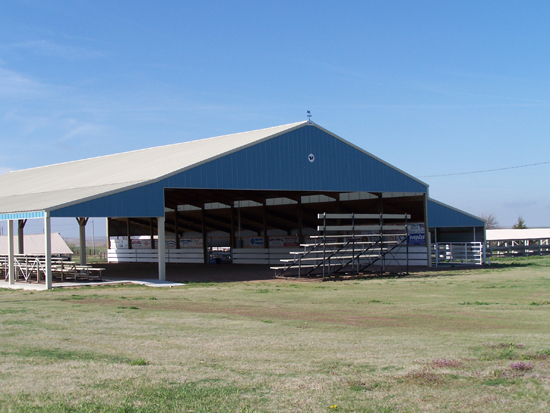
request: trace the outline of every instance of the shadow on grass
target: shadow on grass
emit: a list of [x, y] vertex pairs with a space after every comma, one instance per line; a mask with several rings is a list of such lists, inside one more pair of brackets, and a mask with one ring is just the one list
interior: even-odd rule
[[22, 347], [14, 349], [0, 351], [0, 355], [5, 356], [16, 356], [32, 360], [43, 360], [47, 362], [78, 361], [100, 361], [108, 363], [124, 363], [132, 365], [142, 365], [142, 363], [135, 364], [136, 360], [128, 357], [113, 355], [101, 354], [93, 352], [78, 350], [72, 350], [57, 348], [38, 348]]
[[[203, 412], [245, 412], [252, 411], [252, 400], [256, 397], [261, 397], [261, 393], [253, 388], [244, 388], [229, 384], [219, 380], [204, 380], [187, 383], [164, 383], [145, 385], [135, 380], [106, 382], [95, 386], [95, 390], [99, 390], [97, 396], [92, 400], [78, 401], [74, 402], [66, 399], [61, 394], [49, 393], [34, 395], [24, 392], [8, 401], [9, 412], [77, 412], [81, 413], [92, 412], [120, 412], [137, 413], [182, 411]], [[102, 390], [114, 391], [114, 396], [110, 395], [108, 399], [101, 398]]]

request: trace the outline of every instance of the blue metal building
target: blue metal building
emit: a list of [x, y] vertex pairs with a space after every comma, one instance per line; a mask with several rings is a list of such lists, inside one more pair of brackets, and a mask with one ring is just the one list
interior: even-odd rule
[[[48, 229], [50, 217], [108, 217], [108, 236], [120, 242], [121, 250], [134, 250], [132, 238], [148, 239], [146, 258], [159, 261], [159, 277], [163, 278], [166, 259], [174, 256], [173, 262], [208, 262], [210, 247], [230, 247], [234, 250], [244, 249], [249, 240], [267, 251], [281, 246], [281, 237], [298, 244], [317, 226], [317, 214], [322, 212], [387, 213], [405, 213], [411, 215], [411, 221], [424, 231], [426, 265], [430, 265], [430, 243], [435, 240], [484, 241], [484, 221], [429, 198], [428, 185], [310, 121], [294, 124], [88, 159], [9, 173], [0, 176], [0, 219], [9, 221], [9, 228], [13, 232], [13, 220], [43, 218]], [[183, 250], [188, 253], [179, 255], [169, 250]]]

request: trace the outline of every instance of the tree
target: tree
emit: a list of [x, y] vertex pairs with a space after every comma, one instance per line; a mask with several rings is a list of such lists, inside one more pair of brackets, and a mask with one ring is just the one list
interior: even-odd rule
[[526, 227], [524, 219], [520, 216], [519, 215], [517, 223], [512, 226], [513, 229], [525, 229], [528, 227]]
[[500, 228], [500, 225], [498, 221], [494, 215], [489, 213], [483, 213], [482, 215], [481, 213], [481, 218], [486, 221], [486, 229], [495, 229]]

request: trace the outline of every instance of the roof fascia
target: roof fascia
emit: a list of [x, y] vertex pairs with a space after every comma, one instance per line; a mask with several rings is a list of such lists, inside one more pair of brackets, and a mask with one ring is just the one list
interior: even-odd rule
[[18, 211], [20, 212], [16, 212], [6, 213], [0, 214], [0, 220], [12, 220], [25, 219], [44, 218], [46, 215], [46, 211], [28, 211], [26, 212], [22, 211]]

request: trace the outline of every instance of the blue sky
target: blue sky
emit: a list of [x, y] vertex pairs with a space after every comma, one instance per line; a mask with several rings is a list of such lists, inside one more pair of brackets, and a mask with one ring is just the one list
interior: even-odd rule
[[[2, 0], [0, 12], [0, 173], [77, 159], [279, 125], [306, 119], [306, 110], [311, 110], [315, 122], [429, 184], [431, 197], [474, 214], [493, 213], [502, 226], [511, 226], [521, 214], [529, 227], [550, 226], [550, 192], [547, 178], [550, 170], [550, 83], [549, 71], [550, 1], [213, 1], [123, 1], [83, 0], [68, 1]], [[76, 223], [59, 221], [53, 227], [67, 237], [77, 233]], [[536, 164], [541, 165], [474, 174], [435, 176]], [[29, 232], [42, 224], [29, 222]], [[96, 222], [96, 233], [100, 232], [104, 221]]]

